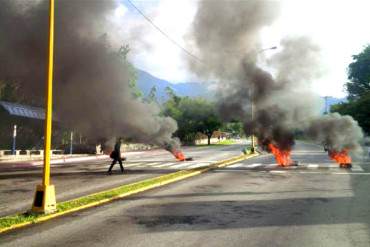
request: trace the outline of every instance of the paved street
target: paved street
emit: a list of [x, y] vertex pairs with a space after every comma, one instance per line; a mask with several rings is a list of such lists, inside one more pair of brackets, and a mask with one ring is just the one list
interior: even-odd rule
[[370, 171], [367, 163], [357, 162], [352, 171], [336, 168], [319, 146], [298, 144], [292, 158], [300, 162], [299, 168], [277, 168], [271, 155], [263, 155], [226, 168], [220, 169], [161, 188], [153, 190], [103, 206], [83, 211], [30, 227], [7, 233], [0, 237], [0, 246], [285, 246], [370, 246], [370, 196], [368, 192], [370, 185]]
[[[52, 183], [56, 185], [56, 191], [57, 201], [63, 201], [122, 185], [176, 171], [176, 170], [193, 168], [207, 165], [213, 162], [241, 154], [242, 145], [236, 145], [224, 146], [220, 145], [218, 146], [184, 147], [183, 152], [189, 157], [193, 157], [194, 161], [180, 162], [176, 161], [170, 153], [161, 149], [143, 152], [135, 152], [127, 154], [127, 161], [123, 163], [126, 170], [124, 174], [120, 173], [119, 165], [116, 164], [113, 175], [109, 176], [106, 173], [111, 162], [111, 159], [89, 161], [65, 164], [60, 164], [52, 165], [51, 174]], [[8, 215], [14, 213], [28, 210], [31, 206], [36, 185], [40, 183], [42, 176], [42, 167], [29, 164], [4, 165], [0, 163], [0, 216]]]

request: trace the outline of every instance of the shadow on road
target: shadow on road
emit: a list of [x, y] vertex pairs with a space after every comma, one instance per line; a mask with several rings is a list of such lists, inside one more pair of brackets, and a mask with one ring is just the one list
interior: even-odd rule
[[[154, 204], [146, 206], [137, 207], [129, 212], [130, 216], [135, 223], [139, 225], [145, 226], [147, 230], [157, 232], [168, 231], [172, 231], [176, 226], [176, 230], [189, 231], [196, 231], [232, 228], [253, 228], [258, 227], [281, 226], [315, 225], [332, 224], [369, 223], [360, 215], [348, 217], [348, 208], [351, 203], [352, 198], [342, 197], [335, 197], [333, 198], [301, 198], [270, 200], [244, 201], [202, 201], [175, 203], [171, 203], [163, 205]], [[315, 213], [311, 212], [315, 209]], [[157, 211], [157, 215], [153, 213]]]

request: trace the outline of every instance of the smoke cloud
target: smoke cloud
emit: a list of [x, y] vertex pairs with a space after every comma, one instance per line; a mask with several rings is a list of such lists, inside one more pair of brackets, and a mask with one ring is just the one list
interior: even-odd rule
[[[336, 114], [320, 118], [321, 98], [311, 91], [311, 82], [323, 73], [323, 67], [320, 63], [320, 49], [313, 41], [306, 37], [287, 37], [281, 41], [278, 52], [268, 60], [269, 71], [261, 67], [258, 62], [264, 51], [260, 41], [260, 30], [272, 24], [279, 14], [279, 3], [275, 1], [252, 0], [248, 1], [200, 1], [190, 36], [189, 45], [201, 62], [192, 59], [188, 59], [189, 68], [199, 76], [215, 82], [218, 89], [218, 107], [220, 115], [226, 120], [239, 119], [244, 123], [244, 129], [247, 135], [255, 134], [265, 149], [270, 142], [283, 150], [290, 150], [294, 144], [294, 131], [303, 130], [316, 141], [324, 140], [338, 148], [343, 147], [354, 148], [362, 135], [357, 123], [350, 117], [343, 117]], [[332, 133], [324, 131], [326, 124], [337, 121], [338, 128], [333, 128]], [[340, 138], [341, 134], [348, 137]], [[348, 130], [344, 132], [341, 128]]]
[[[117, 49], [111, 47], [110, 36], [114, 35], [114, 31], [109, 28], [109, 17], [114, 11], [117, 6], [117, 2], [113, 0], [92, 0], [87, 2], [82, 0], [56, 1], [55, 40], [54, 103], [54, 108], [62, 122], [68, 126], [85, 134], [91, 138], [110, 138], [116, 136], [131, 137], [137, 141], [161, 145], [171, 144], [177, 145], [177, 141], [172, 138], [172, 134], [177, 128], [177, 123], [171, 118], [159, 116], [160, 110], [157, 106], [145, 103], [134, 97], [130, 85], [130, 68], [117, 53]], [[23, 93], [27, 98], [29, 102], [39, 102], [44, 96], [44, 90], [46, 73], [48, 34], [48, 1], [40, 0], [2, 0], [0, 11], [0, 28], [2, 35], [0, 42], [0, 79], [18, 83]]]
[[321, 117], [310, 122], [307, 128], [306, 132], [309, 137], [318, 142], [326, 145], [329, 149], [337, 151], [337, 152], [345, 149], [350, 150], [357, 152], [361, 151], [361, 147], [358, 141], [363, 138], [363, 133], [357, 122], [353, 118], [349, 116], [342, 116], [337, 113], [332, 113]]

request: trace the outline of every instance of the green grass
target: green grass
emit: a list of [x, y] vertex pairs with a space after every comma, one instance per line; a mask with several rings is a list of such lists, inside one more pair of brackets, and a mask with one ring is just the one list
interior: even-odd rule
[[223, 140], [217, 143], [216, 145], [229, 145], [236, 144], [236, 141], [231, 139], [227, 139]]
[[236, 141], [231, 139], [226, 139], [217, 143], [209, 144], [211, 145], [205, 144], [198, 144], [194, 146], [196, 147], [214, 147], [221, 146], [225, 145], [224, 146], [236, 144]]
[[[111, 199], [123, 194], [145, 188], [155, 184], [167, 181], [193, 172], [202, 169], [197, 168], [195, 169], [185, 170], [169, 174], [154, 178], [149, 179], [134, 183], [121, 186], [117, 188], [111, 190], [105, 191], [71, 200], [70, 201], [62, 202], [57, 204], [57, 211], [51, 215], [69, 211], [75, 208], [97, 202], [103, 200], [107, 199]], [[33, 223], [42, 218], [46, 216], [42, 214], [24, 213], [20, 214], [13, 215], [2, 217], [0, 219], [0, 232], [4, 229], [14, 225], [29, 222]]]

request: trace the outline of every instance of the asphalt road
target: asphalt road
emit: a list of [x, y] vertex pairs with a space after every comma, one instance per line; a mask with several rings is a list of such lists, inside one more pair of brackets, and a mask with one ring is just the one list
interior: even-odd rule
[[[230, 145], [228, 146], [216, 145], [209, 147], [205, 146], [197, 147], [184, 147], [183, 150], [188, 157], [194, 157], [193, 161], [180, 162], [176, 161], [170, 153], [162, 149], [142, 152], [136, 152], [127, 154], [127, 162], [124, 161], [125, 173], [121, 175], [118, 163], [113, 170], [113, 175], [109, 176], [106, 173], [111, 162], [111, 159], [79, 162], [73, 163], [52, 165], [51, 172], [51, 181], [55, 185], [57, 201], [63, 201], [130, 183], [149, 178], [173, 172], [177, 170], [204, 166], [216, 161], [232, 157], [236, 155], [240, 155], [243, 145]], [[37, 184], [41, 183], [42, 175], [42, 167], [22, 164], [10, 165], [0, 163], [0, 216], [8, 215], [19, 212], [23, 212], [30, 209], [32, 204], [35, 189]]]
[[336, 246], [370, 246], [370, 198], [368, 190], [370, 186], [370, 175], [368, 164], [363, 162], [356, 163], [353, 170], [340, 169], [326, 157], [321, 148], [312, 145], [298, 144], [293, 156], [301, 164], [296, 168], [278, 168], [270, 155], [263, 155], [226, 168], [215, 170], [202, 175], [99, 207], [76, 213], [37, 225], [0, 235], [0, 246], [285, 246]]

